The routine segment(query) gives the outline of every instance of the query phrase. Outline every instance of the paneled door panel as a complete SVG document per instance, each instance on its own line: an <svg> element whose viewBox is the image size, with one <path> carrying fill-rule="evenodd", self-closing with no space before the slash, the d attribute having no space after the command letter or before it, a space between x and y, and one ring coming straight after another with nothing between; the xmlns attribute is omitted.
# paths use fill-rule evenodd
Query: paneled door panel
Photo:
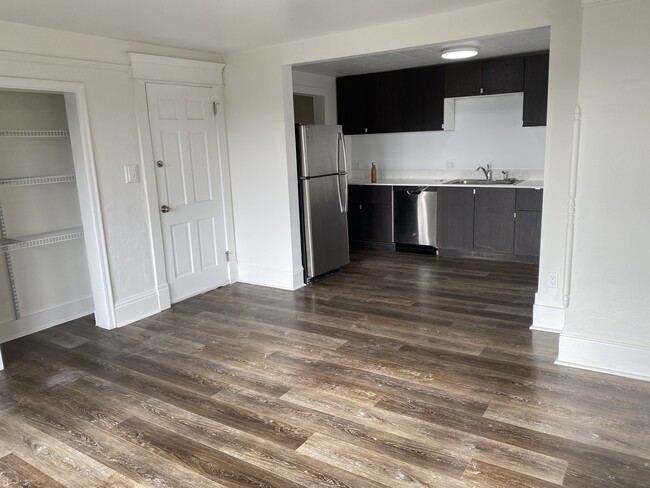
<svg viewBox="0 0 650 488"><path fill-rule="evenodd" d="M228 283L228 273L226 257L226 232L222 188L217 119L212 110L214 95L211 88L172 85L147 84L147 96L159 203L161 207L161 219L167 276L172 303Z"/></svg>

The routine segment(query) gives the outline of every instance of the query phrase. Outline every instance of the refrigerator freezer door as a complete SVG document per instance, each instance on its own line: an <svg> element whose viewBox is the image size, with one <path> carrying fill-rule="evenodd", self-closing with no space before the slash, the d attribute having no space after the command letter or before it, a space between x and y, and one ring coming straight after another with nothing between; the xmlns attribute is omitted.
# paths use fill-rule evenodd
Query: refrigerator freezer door
<svg viewBox="0 0 650 488"><path fill-rule="evenodd" d="M308 280L343 266L349 263L349 249L347 223L347 213L341 210L341 204L339 198L339 176L333 175L301 181L304 215L304 231L306 263L306 274Z"/></svg>
<svg viewBox="0 0 650 488"><path fill-rule="evenodd" d="M300 159L299 163L300 177L307 178L339 173L344 171L341 152L340 138L342 133L342 128L338 125L303 125L299 127L298 133L299 137Z"/></svg>

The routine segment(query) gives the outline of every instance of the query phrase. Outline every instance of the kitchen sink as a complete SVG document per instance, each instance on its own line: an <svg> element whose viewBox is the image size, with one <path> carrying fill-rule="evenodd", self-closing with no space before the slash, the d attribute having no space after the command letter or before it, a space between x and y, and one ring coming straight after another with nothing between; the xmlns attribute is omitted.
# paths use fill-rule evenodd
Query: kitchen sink
<svg viewBox="0 0 650 488"><path fill-rule="evenodd" d="M458 184L474 186L475 185L512 185L520 181L513 178L509 178L504 180L497 180L475 179L458 179L449 181L444 184Z"/></svg>

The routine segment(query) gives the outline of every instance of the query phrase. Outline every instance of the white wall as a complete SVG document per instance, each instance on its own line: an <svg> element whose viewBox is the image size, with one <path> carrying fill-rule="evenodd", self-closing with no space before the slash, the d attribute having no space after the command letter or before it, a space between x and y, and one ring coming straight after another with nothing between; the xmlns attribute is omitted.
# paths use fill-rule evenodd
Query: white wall
<svg viewBox="0 0 650 488"><path fill-rule="evenodd" d="M384 134L351 135L351 157L353 169L369 169L372 162L376 162L380 170L410 170L409 175L418 170L447 169L447 161L453 161L455 169L475 170L477 166L489 162L495 170L495 179L499 179L501 170L525 169L530 170L543 170L545 149L545 127L522 127L523 93L463 98L455 100L455 131L430 131Z"/></svg>
<svg viewBox="0 0 650 488"><path fill-rule="evenodd" d="M152 258L144 184L125 184L123 165L129 163L142 164L135 115L134 89L128 55L130 51L210 61L222 61L219 55L181 50L115 40L5 22L0 22L0 76L78 82L85 84L95 161L98 175L100 199L104 221L113 291L117 307L129 307L145 296L155 293ZM145 174L140 167L140 175Z"/></svg>
<svg viewBox="0 0 650 488"><path fill-rule="evenodd" d="M292 227L298 224L298 208L291 203L297 200L297 175L293 121L291 69L282 67L277 50L267 49L250 53L243 53L230 59L224 71L227 126L230 160L237 162L230 165L233 184L233 206L240 280L246 282L292 289L302 285L302 268L299 243L292 239ZM230 145L231 140L236 141L234 145Z"/></svg>
<svg viewBox="0 0 650 488"><path fill-rule="evenodd" d="M584 15L579 100L582 112L582 124L576 205L575 246L572 286L565 327L561 335L559 361L650 379L650 256L648 252L650 196L648 185L650 178L650 139L648 135L650 108L650 38L648 34L650 3L645 0L634 0L585 7Z"/></svg>
<svg viewBox="0 0 650 488"><path fill-rule="evenodd" d="M573 114L577 99L580 41L581 9L579 0L503 0L478 7L348 32L257 50L226 55L225 86L229 148L232 171L238 257L249 265L248 280L286 287L288 277L294 276L294 286L299 286L300 246L299 221L292 213L298 207L295 177L295 150L292 125L291 79L286 80L287 86L281 86L285 68L291 65L379 52L551 25L551 46L549 92L549 107L544 169L545 175L545 192L540 267L542 278L549 271L559 272L563 269L569 171ZM560 289L547 289L545 279L540 279L537 306L551 310L554 319L563 320L564 312Z"/></svg>

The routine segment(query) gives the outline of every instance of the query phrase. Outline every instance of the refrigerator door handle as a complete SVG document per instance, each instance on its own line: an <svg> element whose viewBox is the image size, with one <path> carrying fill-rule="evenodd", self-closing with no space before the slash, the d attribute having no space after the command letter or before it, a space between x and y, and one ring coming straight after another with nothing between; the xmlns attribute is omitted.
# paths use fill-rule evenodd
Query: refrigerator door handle
<svg viewBox="0 0 650 488"><path fill-rule="evenodd" d="M340 186L341 180L341 174L337 174L339 175L336 175L337 179L337 191L339 203L340 211L341 213L345 213L345 209L343 199L342 201L341 188L341 184Z"/></svg>
<svg viewBox="0 0 650 488"><path fill-rule="evenodd" d="M347 159L346 149L345 145L344 136L342 132L339 132L338 135L339 144L341 145L343 152L343 157L344 167L342 172L347 174L348 170ZM338 168L340 173L341 172L340 165L339 163ZM338 158L338 152L337 154L337 160Z"/></svg>
<svg viewBox="0 0 650 488"><path fill-rule="evenodd" d="M348 209L349 194L348 183L348 177L347 173L342 175L345 179L344 186L344 200L341 211L343 213L347 213ZM340 191L340 179L341 175L339 175L339 193Z"/></svg>
<svg viewBox="0 0 650 488"><path fill-rule="evenodd" d="M342 149L343 155L344 170L341 172L340 163L339 149L337 146L337 167L339 171L339 201L341 205L341 213L347 213L348 209L349 192L348 187L347 164L347 159L345 143L343 134L340 131L337 135L338 143ZM344 201L341 200L340 183L340 174L342 173L345 177L344 197Z"/></svg>

